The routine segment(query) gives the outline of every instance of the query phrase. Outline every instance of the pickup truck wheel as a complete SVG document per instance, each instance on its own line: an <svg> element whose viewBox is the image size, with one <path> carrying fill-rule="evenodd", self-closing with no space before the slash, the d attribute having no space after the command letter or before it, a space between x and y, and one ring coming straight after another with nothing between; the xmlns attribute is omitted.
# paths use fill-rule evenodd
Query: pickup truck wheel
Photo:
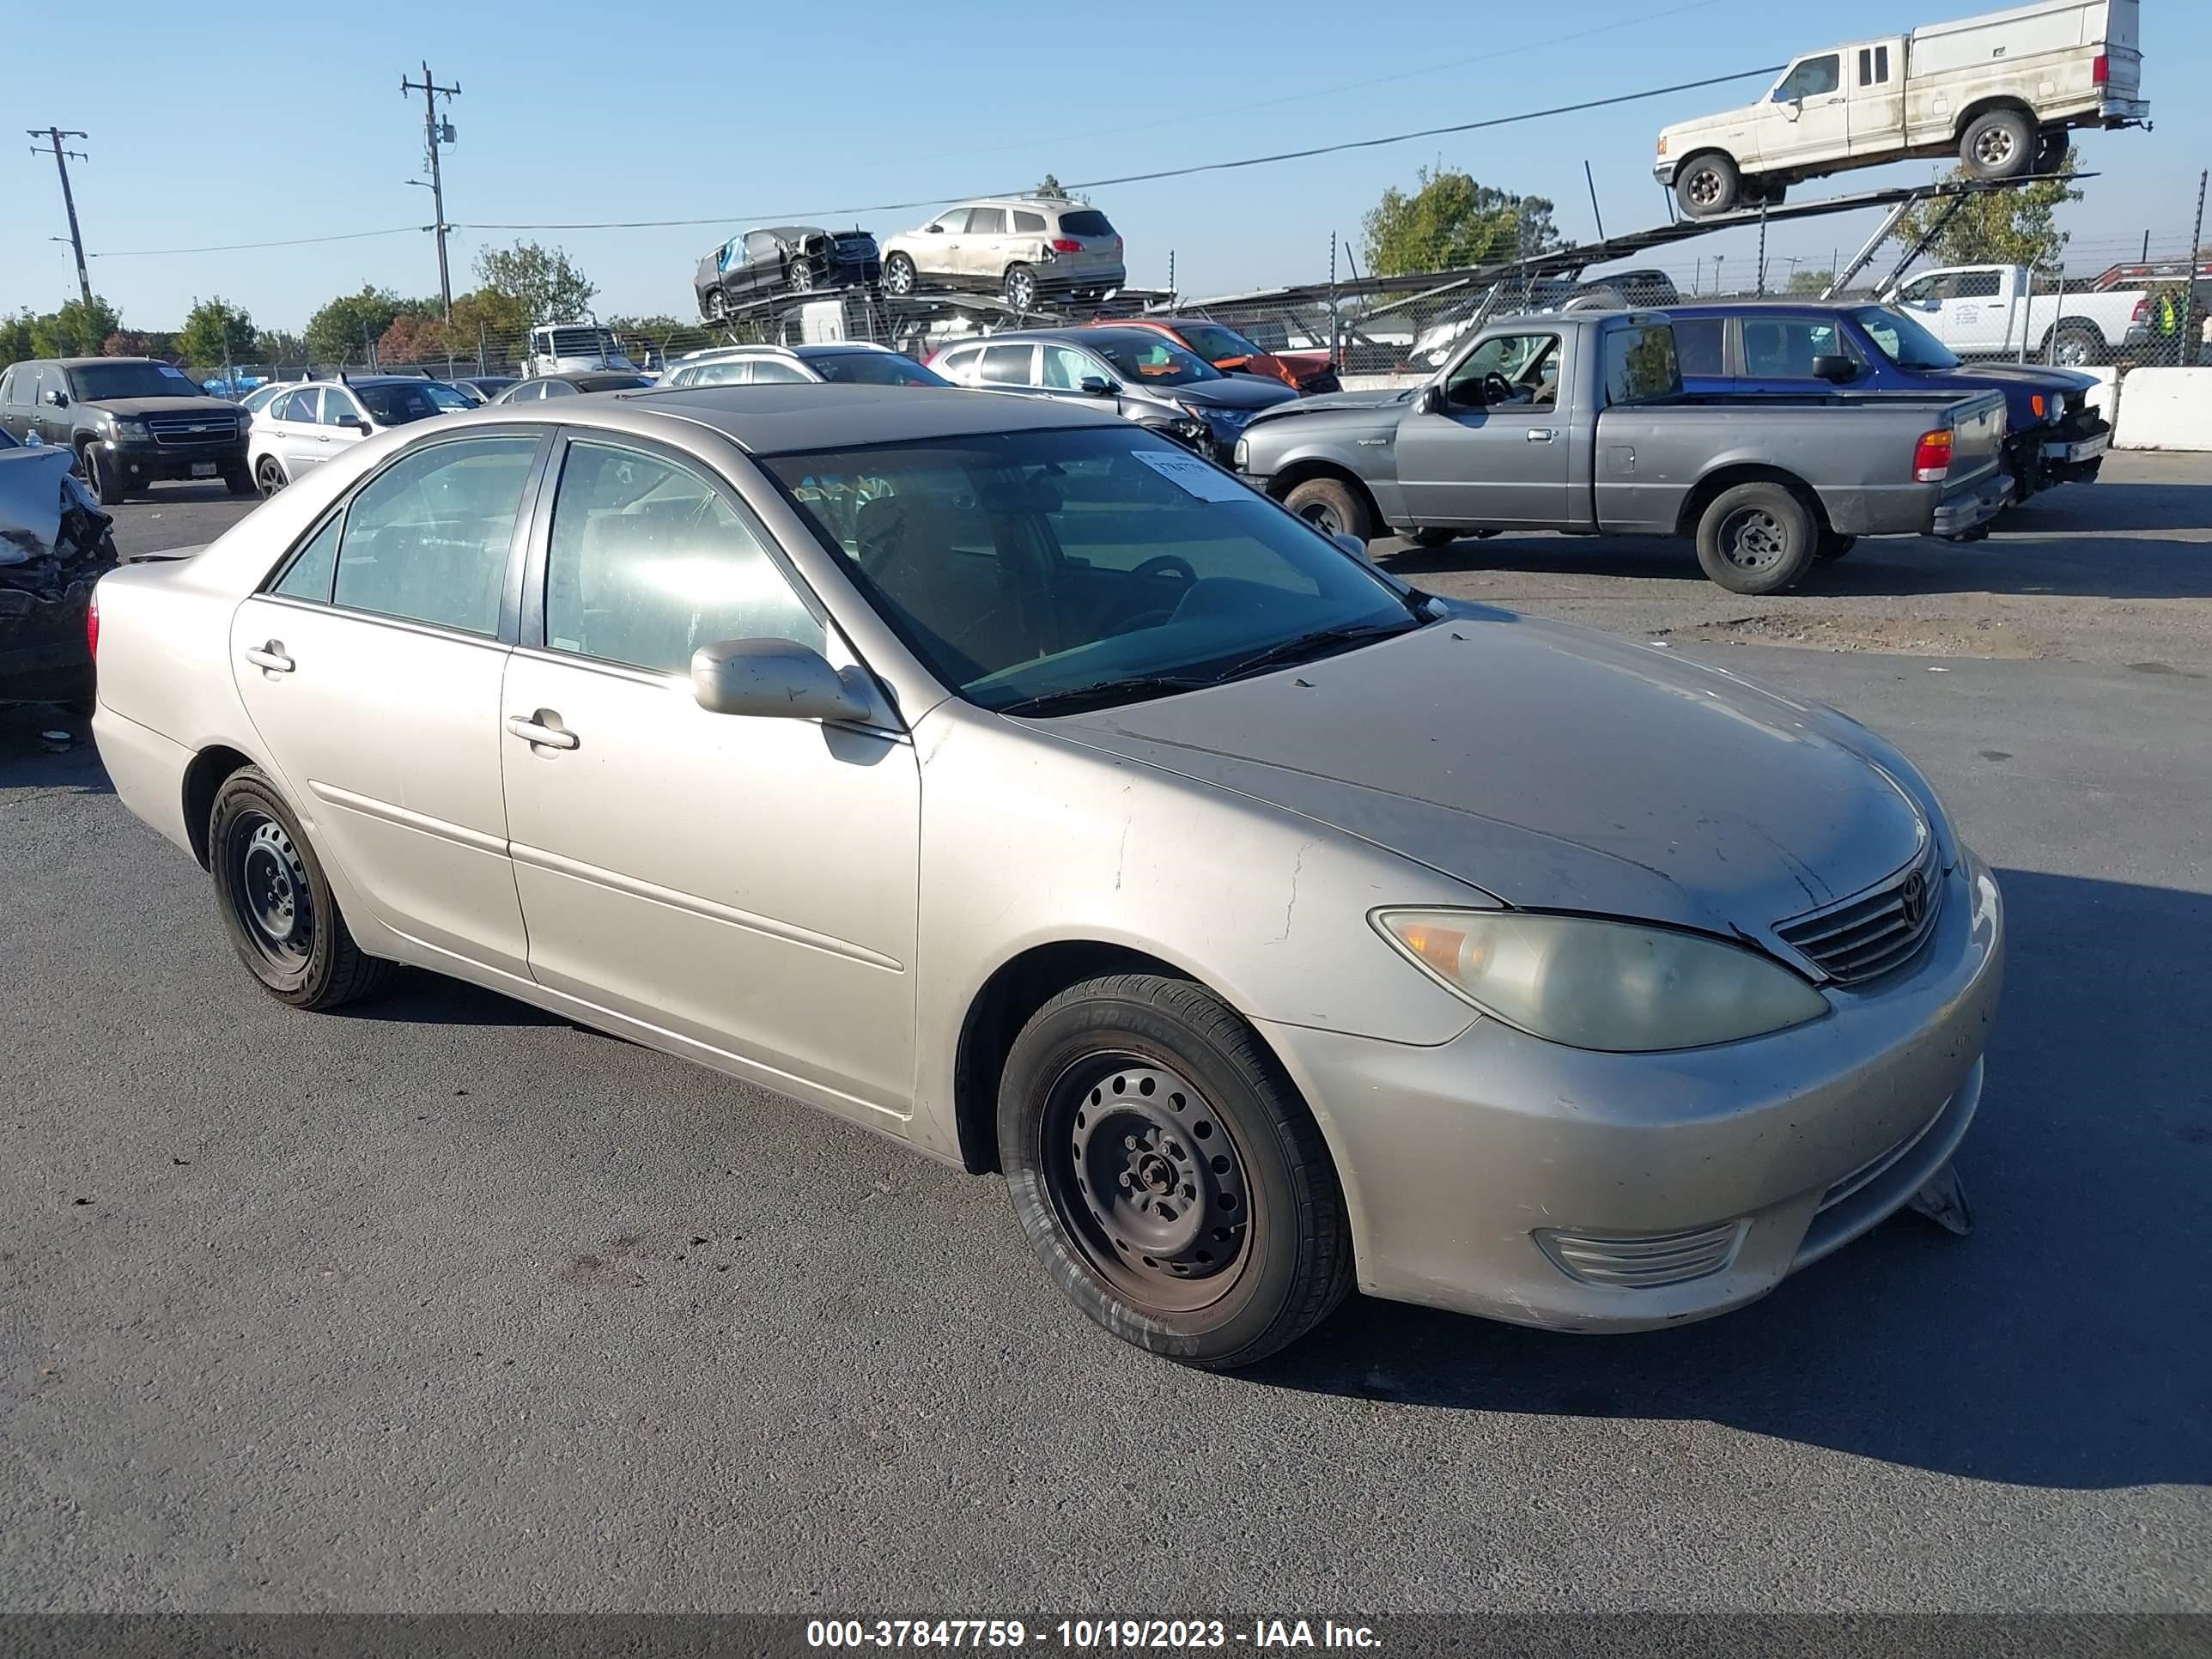
<svg viewBox="0 0 2212 1659"><path fill-rule="evenodd" d="M1852 535L1844 535L1830 531L1823 531L1819 533L1814 558L1821 562L1841 558L1855 546L1858 538Z"/></svg>
<svg viewBox="0 0 2212 1659"><path fill-rule="evenodd" d="M1374 531L1365 503L1356 490L1339 479L1326 477L1309 479L1294 487L1283 500L1290 510L1327 535L1349 534L1364 542L1372 539Z"/></svg>
<svg viewBox="0 0 2212 1659"><path fill-rule="evenodd" d="M2070 149L2070 134L2063 127L2044 131L2039 136L2033 171L2040 174L2055 173L2062 168Z"/></svg>
<svg viewBox="0 0 2212 1659"><path fill-rule="evenodd" d="M222 785L211 811L207 844L222 921L238 957L267 991L291 1006L313 1011L336 1007L380 988L389 978L393 964L362 953L351 936L321 867L292 812L266 775L250 765L233 773Z"/></svg>
<svg viewBox="0 0 2212 1659"><path fill-rule="evenodd" d="M2044 355L2055 365L2075 369L2100 365L2106 359L2107 347L2102 333L2091 323L2070 321L2058 324L2045 338Z"/></svg>
<svg viewBox="0 0 2212 1659"><path fill-rule="evenodd" d="M1460 532L1443 527L1431 526L1417 529L1411 533L1410 538L1415 544L1424 548L1438 548L1449 545L1460 539Z"/></svg>
<svg viewBox="0 0 2212 1659"><path fill-rule="evenodd" d="M1731 157L1715 152L1693 157L1675 178L1676 199L1686 215L1692 218L1707 218L1724 214L1735 208L1742 191L1741 177Z"/></svg>
<svg viewBox="0 0 2212 1659"><path fill-rule="evenodd" d="M1817 532L1813 515L1796 495L1779 484L1754 482L1726 489L1708 505L1698 525L1695 544L1700 566L1711 580L1731 592L1749 595L1771 595L1795 586L1809 569L1816 556Z"/></svg>
<svg viewBox="0 0 2212 1659"><path fill-rule="evenodd" d="M1014 1216L1052 1278L1086 1316L1126 1342L1191 1365L1224 1370L1252 1364L1301 1337L1341 1302L1352 1283L1352 1246L1340 1187L1326 1145L1295 1087L1245 1021L1196 983L1134 973L1093 979L1060 994L1029 1020L1010 1049L999 1086L999 1144Z"/></svg>
<svg viewBox="0 0 2212 1659"><path fill-rule="evenodd" d="M1960 153L1966 172L1977 179L1999 179L2014 178L2032 170L2038 146L2037 134L2029 117L2016 110L2008 108L1989 111L1970 122L1961 137Z"/></svg>

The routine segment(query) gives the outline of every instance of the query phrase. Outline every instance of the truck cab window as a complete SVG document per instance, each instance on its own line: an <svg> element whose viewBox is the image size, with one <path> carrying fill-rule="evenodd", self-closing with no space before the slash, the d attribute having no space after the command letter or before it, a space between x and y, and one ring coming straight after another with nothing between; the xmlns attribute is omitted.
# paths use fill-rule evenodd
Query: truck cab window
<svg viewBox="0 0 2212 1659"><path fill-rule="evenodd" d="M1837 91L1840 84L1840 62L1838 54L1830 53L1802 60L1794 65L1775 90L1771 101L1786 104Z"/></svg>
<svg viewBox="0 0 2212 1659"><path fill-rule="evenodd" d="M1447 383L1447 401L1455 408L1478 408L1498 400L1484 392L1485 384L1492 374L1504 380L1512 393L1504 402L1521 404L1554 402L1559 337L1547 333L1494 337L1480 343L1452 373Z"/></svg>

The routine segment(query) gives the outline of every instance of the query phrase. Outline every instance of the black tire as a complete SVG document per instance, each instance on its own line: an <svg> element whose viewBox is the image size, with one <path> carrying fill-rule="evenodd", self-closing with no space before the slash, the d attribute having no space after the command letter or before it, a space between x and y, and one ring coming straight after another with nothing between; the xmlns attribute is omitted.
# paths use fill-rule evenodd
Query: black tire
<svg viewBox="0 0 2212 1659"><path fill-rule="evenodd" d="M1784 591L1800 582L1815 560L1818 531L1814 514L1794 493L1777 483L1750 483L1724 490L1705 507L1695 535L1699 566L1711 580L1730 592L1748 595L1768 595Z"/></svg>
<svg viewBox="0 0 2212 1659"><path fill-rule="evenodd" d="M1742 177L1732 158L1721 152L1707 152L1692 157L1678 173L1674 183L1677 203L1685 215L1694 219L1715 217L1735 210L1743 192Z"/></svg>
<svg viewBox="0 0 2212 1659"><path fill-rule="evenodd" d="M226 470L223 475L223 481L229 494L234 497L246 497L256 495L258 492L252 473L244 464Z"/></svg>
<svg viewBox="0 0 2212 1659"><path fill-rule="evenodd" d="M2033 169L2039 174L2056 173L2061 170L2070 150L2070 134L2067 129L2062 127L2045 131L2039 133Z"/></svg>
<svg viewBox="0 0 2212 1659"><path fill-rule="evenodd" d="M1025 264L1015 264L1007 268L1003 276L1002 295L1007 305L1019 312L1027 313L1034 310L1038 303L1037 280L1033 268Z"/></svg>
<svg viewBox="0 0 2212 1659"><path fill-rule="evenodd" d="M1431 526L1417 529L1412 532L1409 538L1415 544L1425 548L1438 548L1449 545L1460 539L1462 532L1443 527Z"/></svg>
<svg viewBox="0 0 2212 1659"><path fill-rule="evenodd" d="M102 461L97 446L87 445L80 453L81 467L86 483L101 506L119 505L126 500L129 493L126 483L113 466Z"/></svg>
<svg viewBox="0 0 2212 1659"><path fill-rule="evenodd" d="M1960 137L1960 157L1966 172L1975 179L2008 179L2032 171L2039 147L2037 131L2030 117L2017 109L2002 108L1985 112L1967 125Z"/></svg>
<svg viewBox="0 0 2212 1659"><path fill-rule="evenodd" d="M1816 560L1824 562L1841 558L1851 550L1858 540L1857 536L1839 534L1832 531L1823 530L1818 533L1814 556Z"/></svg>
<svg viewBox="0 0 2212 1659"><path fill-rule="evenodd" d="M259 495L265 499L281 491L289 482L280 462L272 455L264 455L255 465L253 482Z"/></svg>
<svg viewBox="0 0 2212 1659"><path fill-rule="evenodd" d="M726 321L729 314L729 302L725 292L720 286L708 291L702 307L703 315L709 323L720 325Z"/></svg>
<svg viewBox="0 0 2212 1659"><path fill-rule="evenodd" d="M1364 543L1374 538L1375 528L1366 501L1358 490L1338 478L1325 477L1309 479L1292 488L1283 499L1285 507L1328 535L1351 534Z"/></svg>
<svg viewBox="0 0 2212 1659"><path fill-rule="evenodd" d="M1210 1370L1250 1365L1300 1338L1336 1307L1352 1285L1352 1249L1343 1195L1325 1143L1297 1090L1247 1023L1196 983L1141 974L1097 978L1061 993L1031 1018L1012 1045L1000 1085L999 1144L1014 1214L1050 1275L1086 1315L1116 1336L1155 1354Z"/></svg>
<svg viewBox="0 0 2212 1659"><path fill-rule="evenodd" d="M2039 355L2055 366L2077 368L2100 366L2110 360L2109 346L2100 330L2094 323L2075 319L2060 321L2047 333Z"/></svg>
<svg viewBox="0 0 2212 1659"><path fill-rule="evenodd" d="M918 272L911 258L903 252L895 252L884 259L882 269L882 280L884 291L892 296L901 297L912 294L918 283Z"/></svg>
<svg viewBox="0 0 2212 1659"><path fill-rule="evenodd" d="M394 964L362 953L352 938L312 847L269 777L248 766L229 775L218 791L210 817L208 848L220 915L234 949L247 969L273 995L293 1006L318 1011L333 1008L379 990L389 978Z"/></svg>

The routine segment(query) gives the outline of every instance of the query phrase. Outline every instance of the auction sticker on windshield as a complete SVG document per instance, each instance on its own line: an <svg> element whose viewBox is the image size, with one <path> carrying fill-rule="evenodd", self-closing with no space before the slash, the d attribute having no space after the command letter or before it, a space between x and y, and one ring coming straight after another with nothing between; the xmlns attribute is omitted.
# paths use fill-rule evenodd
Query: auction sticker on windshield
<svg viewBox="0 0 2212 1659"><path fill-rule="evenodd" d="M1245 486L1203 459L1193 454L1149 449L1140 449L1132 452L1138 459L1194 496L1207 501L1230 501L1249 498L1252 492Z"/></svg>

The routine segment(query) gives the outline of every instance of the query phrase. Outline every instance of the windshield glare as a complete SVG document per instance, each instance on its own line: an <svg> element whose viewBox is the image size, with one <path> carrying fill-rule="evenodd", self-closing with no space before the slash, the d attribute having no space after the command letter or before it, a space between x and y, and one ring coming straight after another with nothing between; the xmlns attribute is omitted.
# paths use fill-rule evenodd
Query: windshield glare
<svg viewBox="0 0 2212 1659"><path fill-rule="evenodd" d="M1163 335L1131 330L1082 336L1078 343L1108 360L1124 380L1148 386L1176 386L1225 378L1222 373Z"/></svg>
<svg viewBox="0 0 2212 1659"><path fill-rule="evenodd" d="M463 410L473 406L460 393L440 384L427 382L356 386L352 388L377 424L390 426L404 424L446 412Z"/></svg>
<svg viewBox="0 0 2212 1659"><path fill-rule="evenodd" d="M818 355L808 360L809 365L827 381L836 383L924 386L943 386L950 384L934 372L897 353L854 351Z"/></svg>
<svg viewBox="0 0 2212 1659"><path fill-rule="evenodd" d="M945 685L983 708L1007 708L1036 698L1097 685L1097 705L1130 701L1232 674L1253 655L1325 629L1404 630L1419 625L1410 604L1368 568L1239 483L1150 434L1088 428L960 437L923 443L763 458L888 623ZM1304 654L1346 648L1334 641Z"/></svg>
<svg viewBox="0 0 2212 1659"><path fill-rule="evenodd" d="M183 371L166 363L119 362L76 367L68 370L75 397L81 400L94 401L113 398L204 398L209 395Z"/></svg>
<svg viewBox="0 0 2212 1659"><path fill-rule="evenodd" d="M1189 348L1202 358L1213 362L1261 355L1257 346L1220 325L1184 323L1176 325L1177 331Z"/></svg>
<svg viewBox="0 0 2212 1659"><path fill-rule="evenodd" d="M1862 309L1852 313L1863 329L1873 338L1879 349L1898 366L1910 369L1945 370L1960 368L1962 361L1912 318L1885 307L1875 307Z"/></svg>

